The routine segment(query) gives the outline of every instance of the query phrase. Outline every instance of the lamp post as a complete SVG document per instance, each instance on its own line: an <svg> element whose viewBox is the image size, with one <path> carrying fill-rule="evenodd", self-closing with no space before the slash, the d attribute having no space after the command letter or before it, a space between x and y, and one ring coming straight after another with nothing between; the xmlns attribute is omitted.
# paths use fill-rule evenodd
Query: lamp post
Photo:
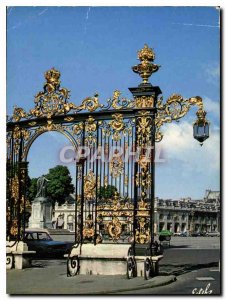
<svg viewBox="0 0 226 300"><path fill-rule="evenodd" d="M193 126L193 135L195 139L199 141L201 145L209 136L209 123L206 119L206 113L203 107L203 103L202 98L198 96L187 99L178 94L174 94L167 99L164 104L161 90L158 86L154 86L148 81L150 76L154 73L158 71L160 66L153 63L155 59L155 52L145 44L143 48L138 51L139 64L132 67L132 70L142 78L142 83L136 87L130 88L129 89L133 95L135 101L135 105L136 141L136 149L139 153L139 157L134 167L134 175L135 179L134 190L134 227L139 223L139 203L149 202L150 210L150 236L151 246L154 242L154 212L155 190L155 143L161 141L163 137L161 130L162 125L166 123L170 123L179 119L185 116L193 105L198 106L197 119ZM148 153L147 149L151 147L151 158L146 156L146 162L143 157ZM139 177L140 187L136 184ZM135 238L136 230L134 229L134 240Z"/></svg>

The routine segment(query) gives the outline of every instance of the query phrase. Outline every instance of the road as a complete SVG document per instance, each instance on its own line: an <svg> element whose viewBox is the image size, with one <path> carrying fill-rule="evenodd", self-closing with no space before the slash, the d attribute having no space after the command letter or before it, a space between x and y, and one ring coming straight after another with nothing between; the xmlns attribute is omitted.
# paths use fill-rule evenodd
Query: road
<svg viewBox="0 0 226 300"><path fill-rule="evenodd" d="M170 247L166 246L164 248L164 257L160 264L163 265L170 265L174 266L187 265L199 266L199 268L212 263L218 263L220 259L220 238L216 237L172 237Z"/></svg>
<svg viewBox="0 0 226 300"><path fill-rule="evenodd" d="M124 275L121 279L117 277L81 275L71 278L66 277L66 260L37 260L33 261L34 268L22 270L11 270L7 271L7 292L13 294L17 293L24 294L28 293L29 290L31 294L41 293L68 294L83 294L86 290L88 294L97 293L108 285L110 289L105 291L105 295L114 290L114 294L153 294L157 295L162 294L187 294L207 292L212 291L212 294L220 294L220 274L219 270L220 250L220 239L215 237L211 238L207 238L195 237L191 238L173 237L171 243L171 247L165 247L164 256L160 264L160 275L167 275L172 274L177 276L177 281L165 286L152 288L148 287L143 288L142 285L144 281L143 278L135 278L128 282ZM118 288L116 282L120 283L126 291L115 291ZM115 282L112 287L110 281ZM131 284L135 284L131 291Z"/></svg>
<svg viewBox="0 0 226 300"><path fill-rule="evenodd" d="M176 281L168 285L158 287L150 288L139 289L131 291L128 290L123 292L112 293L110 294L115 294L120 295L118 294L130 295L128 294L137 295L183 295L200 294L204 294L209 295L207 294L220 295L220 273L218 267L213 267L211 268L205 268L198 270L194 270L185 274L178 276Z"/></svg>
<svg viewBox="0 0 226 300"><path fill-rule="evenodd" d="M169 285L150 289L140 290L134 293L147 294L183 294L202 293L220 294L220 271L219 267L220 255L220 239L217 237L184 237L186 238L178 237L172 237L170 247L165 247L163 260L160 263L160 271L165 274L173 274L177 276L177 281Z"/></svg>

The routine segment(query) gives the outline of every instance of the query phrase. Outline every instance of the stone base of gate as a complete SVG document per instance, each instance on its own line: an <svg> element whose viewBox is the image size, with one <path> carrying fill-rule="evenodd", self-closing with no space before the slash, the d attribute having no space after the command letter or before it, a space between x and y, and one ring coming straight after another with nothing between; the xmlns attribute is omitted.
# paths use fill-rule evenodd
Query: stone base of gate
<svg viewBox="0 0 226 300"><path fill-rule="evenodd" d="M72 249L70 256L78 256L79 260L79 274L106 275L125 275L127 270L127 263L128 251L131 246L130 244L99 244L95 245L91 244L84 244L80 247Z"/></svg>
<svg viewBox="0 0 226 300"><path fill-rule="evenodd" d="M11 241L7 241L6 244L6 268L9 269L15 268L16 269L22 269L27 268L31 266L32 258L36 251L28 251L28 249L27 244L21 241L19 242Z"/></svg>
<svg viewBox="0 0 226 300"><path fill-rule="evenodd" d="M127 266L127 262L125 258L119 258L115 259L106 257L97 257L99 258L93 257L80 257L79 263L80 265L79 274L100 275L126 275Z"/></svg>
<svg viewBox="0 0 226 300"><path fill-rule="evenodd" d="M127 265L128 251L131 246L130 244L100 244L96 245L90 244L83 244L81 248L79 247L71 250L70 257L78 256L79 262L79 274L88 275L86 274L95 275L126 275L127 271ZM137 269L137 276L144 277L144 264L145 256L135 256L136 265ZM150 257L154 264L154 275L158 275L159 262L163 257L163 255Z"/></svg>
<svg viewBox="0 0 226 300"><path fill-rule="evenodd" d="M139 276L143 277L144 275L144 262L146 258L146 256L135 256L136 263L137 269L137 274L138 278ZM163 255L158 255L156 256L149 256L149 257L153 264L153 276L158 276L159 274L159 263L160 261L163 257Z"/></svg>

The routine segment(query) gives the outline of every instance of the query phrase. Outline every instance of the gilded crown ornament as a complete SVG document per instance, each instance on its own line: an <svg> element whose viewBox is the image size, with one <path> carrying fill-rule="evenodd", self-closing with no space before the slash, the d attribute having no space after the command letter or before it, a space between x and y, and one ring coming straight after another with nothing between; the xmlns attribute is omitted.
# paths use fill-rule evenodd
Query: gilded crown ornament
<svg viewBox="0 0 226 300"><path fill-rule="evenodd" d="M52 69L46 71L45 73L45 77L47 81L47 82L51 82L49 83L59 81L60 76L61 76L60 72L53 67L54 68L50 68Z"/></svg>
<svg viewBox="0 0 226 300"><path fill-rule="evenodd" d="M46 88L47 86L47 89L51 89L56 90L57 86L58 88L60 84L60 80L59 79L61 75L60 72L53 67L53 68L47 71L46 71L44 75L47 82L45 85Z"/></svg>
<svg viewBox="0 0 226 300"><path fill-rule="evenodd" d="M203 124L207 123L206 118L206 111L201 108L196 112L197 118L197 119L195 123L196 124Z"/></svg>
<svg viewBox="0 0 226 300"><path fill-rule="evenodd" d="M132 67L132 69L134 72L139 74L139 75L143 80L142 84L147 84L148 82L149 77L155 72L158 71L158 70L160 66L152 63L154 61L155 57L155 55L152 48L149 48L147 44L146 43L142 49L138 51L138 59L139 59L141 63Z"/></svg>

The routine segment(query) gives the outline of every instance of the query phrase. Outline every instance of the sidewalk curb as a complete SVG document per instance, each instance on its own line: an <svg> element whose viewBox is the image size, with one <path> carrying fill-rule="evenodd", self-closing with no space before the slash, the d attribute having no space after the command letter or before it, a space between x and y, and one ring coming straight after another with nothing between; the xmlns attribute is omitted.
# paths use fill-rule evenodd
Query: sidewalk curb
<svg viewBox="0 0 226 300"><path fill-rule="evenodd" d="M108 294L122 292L131 291L140 290L157 287L167 285L177 280L175 275L170 275L166 276L157 276L149 280L145 281L145 283L136 287L128 288L117 289L109 291L104 290L106 291L93 292L92 294ZM132 278L131 281L133 280Z"/></svg>

